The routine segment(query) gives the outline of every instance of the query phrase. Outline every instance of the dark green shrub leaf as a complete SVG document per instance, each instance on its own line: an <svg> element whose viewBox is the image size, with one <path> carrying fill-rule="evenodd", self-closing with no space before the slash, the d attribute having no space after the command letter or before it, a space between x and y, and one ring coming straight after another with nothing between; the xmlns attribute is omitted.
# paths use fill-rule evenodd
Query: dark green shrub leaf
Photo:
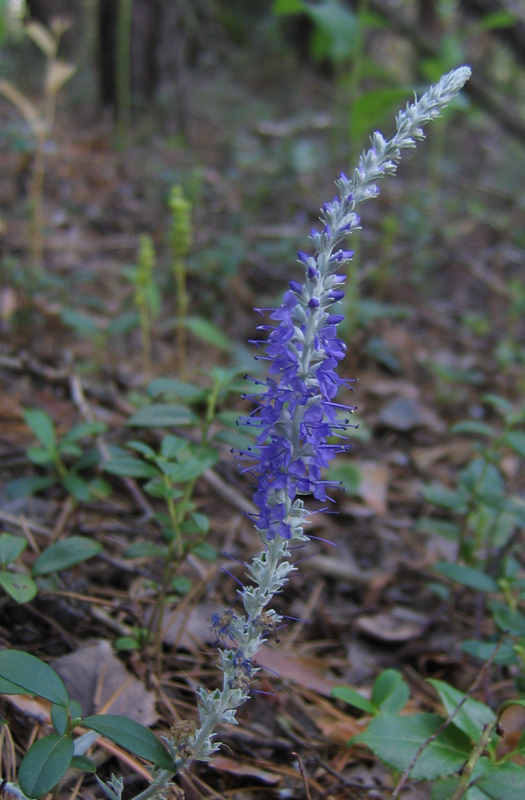
<svg viewBox="0 0 525 800"><path fill-rule="evenodd" d="M154 497L176 500L182 497L184 492L171 486L166 486L160 477L155 477L148 481L143 487L145 492Z"/></svg>
<svg viewBox="0 0 525 800"><path fill-rule="evenodd" d="M128 457L112 458L104 464L104 470L112 474L135 478L150 478L159 475L159 470L151 464L136 458Z"/></svg>
<svg viewBox="0 0 525 800"><path fill-rule="evenodd" d="M143 427L182 427L198 423L198 419L194 413L188 408L184 406L165 404L153 404L140 409L132 415L126 424L130 426Z"/></svg>
<svg viewBox="0 0 525 800"><path fill-rule="evenodd" d="M168 393L174 395L183 400L189 403L198 401L202 401L206 399L206 391L195 385L172 378L157 378L150 383L147 389L147 395L152 398Z"/></svg>
<svg viewBox="0 0 525 800"><path fill-rule="evenodd" d="M145 558L160 557L162 558L166 556L166 548L160 545L145 541L137 542L132 544L125 550L124 555L125 558Z"/></svg>
<svg viewBox="0 0 525 800"><path fill-rule="evenodd" d="M495 721L495 715L488 706L471 698L467 698L463 705L454 717L453 724L465 733L474 743L479 740L483 732L484 726ZM436 690L449 717L464 698L464 694L445 682L435 679L428 679L428 681Z"/></svg>
<svg viewBox="0 0 525 800"><path fill-rule="evenodd" d="M30 461L35 464L41 466L46 465L51 463L53 459L53 453L48 450L44 448L38 447L27 447L26 453Z"/></svg>
<svg viewBox="0 0 525 800"><path fill-rule="evenodd" d="M493 656L494 652L497 647L497 643L482 642L475 640L466 640L461 646L464 652L481 661L485 662ZM512 646L507 643L503 643L494 659L494 663L508 665L518 663L517 655Z"/></svg>
<svg viewBox="0 0 525 800"><path fill-rule="evenodd" d="M416 525L416 531L431 534L436 534L450 541L458 541L460 537L460 529L458 525L450 521L431 518L427 518L418 521Z"/></svg>
<svg viewBox="0 0 525 800"><path fill-rule="evenodd" d="M0 562L4 567L16 560L27 547L27 539L23 536L18 536L7 533L2 533L0 536Z"/></svg>
<svg viewBox="0 0 525 800"><path fill-rule="evenodd" d="M463 585L481 592L497 592L499 589L498 585L492 578L482 571L463 565L457 564L450 562L439 562L434 565L433 569L440 574Z"/></svg>
<svg viewBox="0 0 525 800"><path fill-rule="evenodd" d="M65 539L52 545L43 552L36 560L33 567L33 576L39 576L65 569L95 556L103 549L101 544L95 540L80 536L70 536Z"/></svg>
<svg viewBox="0 0 525 800"><path fill-rule="evenodd" d="M157 458L157 454L153 448L146 444L140 441L130 441L126 443L127 447L141 453L146 459L153 460Z"/></svg>
<svg viewBox="0 0 525 800"><path fill-rule="evenodd" d="M519 455L523 458L525 458L525 433L520 431L508 432L504 438L504 444L505 444L512 449Z"/></svg>
<svg viewBox="0 0 525 800"><path fill-rule="evenodd" d="M28 602L34 598L38 591L38 587L30 577L24 574L7 572L0 572L0 585L9 596L20 604Z"/></svg>
<svg viewBox="0 0 525 800"><path fill-rule="evenodd" d="M45 412L39 409L28 409L23 412L24 419L33 432L36 437L48 451L54 451L56 448L56 436L54 424L50 416Z"/></svg>
<svg viewBox="0 0 525 800"><path fill-rule="evenodd" d="M96 771L96 766L92 759L86 756L82 755L80 756L73 756L70 766L74 768L82 770L86 772L95 773Z"/></svg>
<svg viewBox="0 0 525 800"><path fill-rule="evenodd" d="M167 435L162 439L160 453L162 457L167 460L172 460L177 458L188 446L188 442L180 437L172 435Z"/></svg>
<svg viewBox="0 0 525 800"><path fill-rule="evenodd" d="M185 321L185 326L193 335L204 343L209 344L226 353L232 352L232 344L220 329L210 321L201 317L193 316L188 316Z"/></svg>
<svg viewBox="0 0 525 800"><path fill-rule="evenodd" d="M425 487L422 493L425 500L430 503L439 507L458 511L466 509L466 494L462 491L449 490L440 485L436 484Z"/></svg>
<svg viewBox="0 0 525 800"><path fill-rule="evenodd" d="M164 746L149 729L137 722L117 715L95 715L83 719L82 724L108 738L128 750L132 753L145 759L162 768L175 771L172 758Z"/></svg>
<svg viewBox="0 0 525 800"><path fill-rule="evenodd" d="M482 759L483 766L485 767L483 774L476 782L476 788L482 792L491 800L522 800L525 796L525 770L522 765L511 762L505 762L499 765L491 763L489 759Z"/></svg>
<svg viewBox="0 0 525 800"><path fill-rule="evenodd" d="M350 744L360 743L365 744L386 764L397 771L402 772L409 767L418 750L436 731L443 721L440 717L430 714L420 714L408 717L403 717L386 713L383 713L371 720L365 732L351 738ZM471 754L472 746L469 738L458 729L449 724L424 750L411 772L411 777L417 780L432 780L452 773L461 768Z"/></svg>
<svg viewBox="0 0 525 800"><path fill-rule="evenodd" d="M188 593L192 589L192 584L190 579L184 576L175 576L170 583L171 588L179 594L183 595Z"/></svg>
<svg viewBox="0 0 525 800"><path fill-rule="evenodd" d="M88 502L91 498L91 493L89 483L77 475L73 474L67 474L62 480L64 486L70 495L80 502Z"/></svg>
<svg viewBox="0 0 525 800"><path fill-rule="evenodd" d="M376 680L373 687L371 699L374 705L380 708L383 713L385 711L394 714L402 710L408 701L410 694L409 688L399 671L392 669L387 669Z"/></svg>
<svg viewBox="0 0 525 800"><path fill-rule="evenodd" d="M210 522L208 517L204 514L197 512L192 512L189 517L181 527L182 532L187 536L204 536L210 531Z"/></svg>
<svg viewBox="0 0 525 800"><path fill-rule="evenodd" d="M30 798L38 798L50 791L61 780L68 768L74 755L74 745L72 739L56 734L51 734L34 742L22 760L19 769L18 778L20 787L26 796Z"/></svg>
<svg viewBox="0 0 525 800"><path fill-rule="evenodd" d="M107 425L102 422L95 421L91 422L83 422L76 426L62 438L62 444L66 443L68 444L76 442L84 438L95 436L105 433L107 429Z"/></svg>
<svg viewBox="0 0 525 800"><path fill-rule="evenodd" d="M342 701L369 714L376 714L378 710L374 704L350 687L343 686L333 687L330 693L331 697Z"/></svg>
<svg viewBox="0 0 525 800"><path fill-rule="evenodd" d="M36 657L24 652L15 650L2 650L0 654L0 677L24 689L26 693L47 699L52 703L67 706L69 702L67 691L61 679L50 666Z"/></svg>
<svg viewBox="0 0 525 800"><path fill-rule="evenodd" d="M210 447L205 446L201 446L192 450L191 456L181 462L174 464L166 464L163 469L173 483L182 483L197 478L207 469L213 466L218 460L218 454L216 450Z"/></svg>
<svg viewBox="0 0 525 800"><path fill-rule="evenodd" d="M54 485L58 482L58 478L54 476L46 476L25 477L16 479L8 484L6 491L8 499L17 499L29 496L40 491L42 491Z"/></svg>
<svg viewBox="0 0 525 800"><path fill-rule="evenodd" d="M218 555L216 548L212 545L206 542L200 542L191 548L191 553L196 556L205 560L213 562L217 559Z"/></svg>
<svg viewBox="0 0 525 800"><path fill-rule="evenodd" d="M450 429L450 433L455 434L467 433L470 434L492 437L496 436L497 432L493 427L485 423L473 420L466 420L453 425Z"/></svg>
<svg viewBox="0 0 525 800"><path fill-rule="evenodd" d="M62 705L53 704L51 707L51 720L57 734L62 736L67 732L68 718L68 713L66 708Z"/></svg>

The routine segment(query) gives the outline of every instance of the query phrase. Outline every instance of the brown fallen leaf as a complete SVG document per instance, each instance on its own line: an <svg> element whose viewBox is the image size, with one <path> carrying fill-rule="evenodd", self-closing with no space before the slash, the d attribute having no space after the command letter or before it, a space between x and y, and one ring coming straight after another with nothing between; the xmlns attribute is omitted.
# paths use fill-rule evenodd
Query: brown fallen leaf
<svg viewBox="0 0 525 800"><path fill-rule="evenodd" d="M373 615L362 616L356 622L356 627L360 632L379 640L387 642L405 642L422 635L428 623L428 617L403 606L396 606L388 611L383 611Z"/></svg>
<svg viewBox="0 0 525 800"><path fill-rule="evenodd" d="M258 779L268 784L276 785L280 780L282 776L259 767L257 765L244 762L222 756L212 758L208 765L214 769L227 772L239 776L246 776Z"/></svg>
<svg viewBox="0 0 525 800"><path fill-rule="evenodd" d="M72 653L53 662L53 667L62 679L71 697L80 703L85 716L96 713L104 707L104 712L121 715L147 726L154 724L157 720L154 692L146 690L143 684L131 675L114 653L110 644L105 639L81 647Z"/></svg>
<svg viewBox="0 0 525 800"><path fill-rule="evenodd" d="M357 493L367 505L370 508L378 514L387 514L387 495L390 478L390 470L387 464L377 461L360 461L358 466L361 476L361 480L357 489Z"/></svg>
<svg viewBox="0 0 525 800"><path fill-rule="evenodd" d="M341 682L325 677L327 669L327 664L324 660L311 656L301 656L287 653L268 644L262 647L256 656L257 666L265 667L273 674L277 674L278 679L288 680L328 697L332 689Z"/></svg>

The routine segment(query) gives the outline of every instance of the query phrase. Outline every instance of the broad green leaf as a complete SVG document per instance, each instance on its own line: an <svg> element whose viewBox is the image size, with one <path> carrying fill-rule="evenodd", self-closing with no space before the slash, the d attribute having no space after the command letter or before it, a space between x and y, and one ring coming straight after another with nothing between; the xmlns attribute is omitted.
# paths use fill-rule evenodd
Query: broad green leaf
<svg viewBox="0 0 525 800"><path fill-rule="evenodd" d="M149 729L137 722L118 715L95 715L83 719L82 725L98 732L134 754L143 758L164 769L175 771L173 760L164 746Z"/></svg>
<svg viewBox="0 0 525 800"><path fill-rule="evenodd" d="M66 734L68 722L68 710L62 705L53 704L51 707L51 720L57 734L61 736Z"/></svg>
<svg viewBox="0 0 525 800"><path fill-rule="evenodd" d="M0 536L0 562L4 567L16 560L26 548L28 543L26 538L23 536L18 536L7 533L2 533Z"/></svg>
<svg viewBox="0 0 525 800"><path fill-rule="evenodd" d="M437 572L442 575L463 585L481 592L498 592L499 588L495 580L482 571L463 565L445 561L436 563L433 568Z"/></svg>
<svg viewBox="0 0 525 800"><path fill-rule="evenodd" d="M492 600L487 603L495 623L502 631L509 631L510 636L525 637L525 615L519 609L513 610L505 603Z"/></svg>
<svg viewBox="0 0 525 800"><path fill-rule="evenodd" d="M182 491L171 486L166 486L160 477L155 477L148 481L143 487L144 491L154 497L158 497L162 498L175 500L180 498L184 495Z"/></svg>
<svg viewBox="0 0 525 800"><path fill-rule="evenodd" d="M398 716L383 712L369 722L366 731L353 737L350 741L352 745L358 743L365 744L387 765L401 773L408 768L421 745L425 744L441 725L443 721L440 717L430 714L420 714L408 717ZM423 751L410 774L415 780L432 780L452 773L461 768L471 754L472 746L470 740L462 731L449 725Z"/></svg>
<svg viewBox="0 0 525 800"><path fill-rule="evenodd" d="M336 0L324 0L317 5L305 4L305 10L316 25L312 39L312 53L315 59L329 58L337 63L342 63L348 60L353 54L357 44L359 33L359 25L356 17L349 7L342 5Z"/></svg>
<svg viewBox="0 0 525 800"><path fill-rule="evenodd" d="M431 796L431 800L450 800L454 791L457 787L459 780L457 777L447 777L437 781L432 788ZM482 792L474 785L467 789L466 793L463 796L462 800L488 800L487 795Z"/></svg>
<svg viewBox="0 0 525 800"><path fill-rule="evenodd" d="M487 759L483 759L483 762L486 767L481 777L477 780L476 787L486 795L491 800L522 800L525 796L525 770L523 766L512 762L505 762L499 765L493 764Z"/></svg>
<svg viewBox="0 0 525 800"><path fill-rule="evenodd" d="M76 426L62 438L62 444L76 442L84 438L102 434L107 431L107 425L100 421L94 421L92 422L83 422Z"/></svg>
<svg viewBox="0 0 525 800"><path fill-rule="evenodd" d="M200 542L191 548L191 553L198 557L212 562L217 560L218 554L216 548L212 545L207 542Z"/></svg>
<svg viewBox="0 0 525 800"><path fill-rule="evenodd" d="M397 109L400 102L411 97L413 93L411 89L395 87L396 88L379 88L361 94L352 104L350 114L349 129L351 141L359 144L371 129L377 129L381 124L385 116L393 109Z"/></svg>
<svg viewBox="0 0 525 800"><path fill-rule="evenodd" d="M330 479L341 483L342 487L347 494L351 495L355 495L358 491L362 481L362 475L358 467L355 465L338 461L330 471Z"/></svg>
<svg viewBox="0 0 525 800"><path fill-rule="evenodd" d="M82 449L79 445L62 440L59 445L58 448L60 455L63 456L76 459L80 457L83 453Z"/></svg>
<svg viewBox="0 0 525 800"><path fill-rule="evenodd" d="M208 517L204 514L197 512L192 512L189 518L185 521L181 527L182 532L187 536L204 536L210 531L210 522Z"/></svg>
<svg viewBox="0 0 525 800"><path fill-rule="evenodd" d="M342 701L369 714L376 714L378 710L374 704L350 687L342 686L337 686L332 689L330 693L331 697Z"/></svg>
<svg viewBox="0 0 525 800"><path fill-rule="evenodd" d="M32 446L27 448L26 453L31 462L35 464L40 466L50 464L53 460L53 453L47 449L40 447Z"/></svg>
<svg viewBox="0 0 525 800"><path fill-rule="evenodd" d="M458 511L466 509L466 494L462 491L449 490L439 484L434 484L424 488L422 493L425 500L430 503L439 507Z"/></svg>
<svg viewBox="0 0 525 800"><path fill-rule="evenodd" d="M89 483L79 476L71 473L65 476L62 480L63 485L70 495L80 502L88 502L91 498L91 493Z"/></svg>
<svg viewBox="0 0 525 800"><path fill-rule="evenodd" d="M126 424L130 426L143 427L182 427L198 423L198 419L194 413L188 408L184 406L169 404L151 404L140 409L132 415Z"/></svg>
<svg viewBox="0 0 525 800"><path fill-rule="evenodd" d="M436 534L450 541L458 541L460 537L460 529L458 525L447 520L440 520L432 518L426 518L418 521L416 525L416 531L431 534Z"/></svg>
<svg viewBox="0 0 525 800"><path fill-rule="evenodd" d="M162 558L166 556L166 547L149 542L144 541L142 542L137 542L130 545L124 552L124 558L145 558L160 557Z"/></svg>
<svg viewBox="0 0 525 800"><path fill-rule="evenodd" d="M88 772L93 773L97 772L96 771L96 766L92 759L84 755L79 755L77 756L73 756L70 767L78 769Z"/></svg>
<svg viewBox="0 0 525 800"><path fill-rule="evenodd" d="M63 322L77 333L87 337L97 335L100 331L98 325L86 314L67 308L61 311L59 315Z"/></svg>
<svg viewBox="0 0 525 800"><path fill-rule="evenodd" d="M223 352L230 353L232 349L232 344L230 341L218 327L208 320L201 317L193 316L188 316L185 321L185 327L197 338L206 344L209 344Z"/></svg>
<svg viewBox="0 0 525 800"><path fill-rule="evenodd" d="M497 643L482 642L475 640L467 640L461 644L462 650L473 657L485 662L493 656L494 652L497 647ZM507 643L503 643L494 659L494 663L508 665L518 663L516 653L511 645Z"/></svg>
<svg viewBox="0 0 525 800"><path fill-rule="evenodd" d="M514 431L506 434L504 438L504 444L505 444L512 449L519 455L523 458L525 458L525 433L520 431Z"/></svg>
<svg viewBox="0 0 525 800"><path fill-rule="evenodd" d="M123 636L115 640L114 646L117 651L125 651L136 650L140 648L140 644L136 638L129 636Z"/></svg>
<svg viewBox="0 0 525 800"><path fill-rule="evenodd" d="M17 499L29 496L40 491L42 491L54 485L58 482L58 478L54 476L37 476L33 477L25 477L14 480L7 485L6 494L9 499Z"/></svg>
<svg viewBox="0 0 525 800"><path fill-rule="evenodd" d="M410 690L399 671L392 669L387 669L376 680L373 687L371 699L374 705L380 707L382 712L388 712L394 714L400 712L406 704L410 696Z"/></svg>
<svg viewBox="0 0 525 800"><path fill-rule="evenodd" d="M172 435L167 435L162 439L160 451L162 458L169 460L176 459L188 446L188 442L180 437Z"/></svg>
<svg viewBox="0 0 525 800"><path fill-rule="evenodd" d="M170 587L179 594L183 595L188 593L192 587L192 583L190 579L184 576L175 576L170 583Z"/></svg>
<svg viewBox="0 0 525 800"><path fill-rule="evenodd" d="M26 689L15 684L0 677L0 695L4 694L7 695L28 694L27 693Z"/></svg>
<svg viewBox="0 0 525 800"><path fill-rule="evenodd" d="M471 698L468 698L454 717L453 724L469 736L473 743L480 739L485 725L495 721L495 715L488 706ZM465 695L445 682L435 679L428 679L428 681L436 690L448 716L453 713L463 699Z"/></svg>
<svg viewBox="0 0 525 800"><path fill-rule="evenodd" d="M30 577L24 574L7 572L0 572L0 585L4 590L8 594L17 602L21 604L28 602L34 598L38 591L38 587Z"/></svg>
<svg viewBox="0 0 525 800"><path fill-rule="evenodd" d="M482 400L487 403L488 403L506 415L510 414L514 411L514 407L512 403L506 398L496 395L488 393L482 396Z"/></svg>
<svg viewBox="0 0 525 800"><path fill-rule="evenodd" d="M81 536L69 536L61 541L57 542L46 549L36 560L33 567L33 576L39 576L66 569L76 564L84 561L97 555L103 548L101 544L96 540Z"/></svg>
<svg viewBox="0 0 525 800"><path fill-rule="evenodd" d="M37 438L47 450L52 451L56 448L56 436L54 423L49 415L45 412L39 409L26 409L23 413L26 422Z"/></svg>
<svg viewBox="0 0 525 800"><path fill-rule="evenodd" d="M126 443L127 447L141 453L144 456L149 460L157 459L157 454L153 448L146 444L142 442L138 441L130 441Z"/></svg>
<svg viewBox="0 0 525 800"><path fill-rule="evenodd" d="M459 477L460 485L464 487L470 493L474 493L480 498L483 503L488 504L490 498L500 498L504 493L504 485L502 476L498 469L492 464L487 464L484 459L480 458L474 460L461 472Z"/></svg>
<svg viewBox="0 0 525 800"><path fill-rule="evenodd" d="M70 701L64 683L54 670L47 664L36 657L24 652L15 650L2 650L0 654L0 677L24 689L26 693L47 699L52 703L67 706Z"/></svg>
<svg viewBox="0 0 525 800"><path fill-rule="evenodd" d="M467 433L470 434L492 437L496 436L497 432L492 426L482 422L474 420L465 420L453 425L450 429L450 433L455 434Z"/></svg>
<svg viewBox="0 0 525 800"><path fill-rule="evenodd" d="M135 478L151 478L159 475L159 470L153 465L142 460L131 457L122 457L118 458L114 458L104 463L104 470L112 474Z"/></svg>
<svg viewBox="0 0 525 800"><path fill-rule="evenodd" d="M147 389L147 395L153 399L160 395L168 393L176 396L190 403L197 401L201 401L206 399L206 391L198 386L172 378L157 378L150 383Z"/></svg>
<svg viewBox="0 0 525 800"><path fill-rule="evenodd" d="M193 456L177 464L166 464L163 469L173 483L180 483L195 479L199 476L207 469L213 466L218 460L218 455L217 451L210 447L202 446Z"/></svg>
<svg viewBox="0 0 525 800"><path fill-rule="evenodd" d="M51 734L34 742L25 755L19 767L18 778L20 787L26 796L30 798L38 798L50 791L61 780L69 766L74 755L74 745L72 739L56 734Z"/></svg>

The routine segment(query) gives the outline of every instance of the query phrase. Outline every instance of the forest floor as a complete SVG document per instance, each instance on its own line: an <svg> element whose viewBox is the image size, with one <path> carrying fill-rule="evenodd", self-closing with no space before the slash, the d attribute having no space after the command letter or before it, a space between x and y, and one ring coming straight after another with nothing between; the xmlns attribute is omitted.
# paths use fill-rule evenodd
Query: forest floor
<svg viewBox="0 0 525 800"><path fill-rule="evenodd" d="M40 550L72 534L94 538L104 545L100 555L42 582L36 599L21 605L1 595L0 645L29 651L53 664L87 714L100 710L132 716L162 734L195 711L194 689L219 684L211 616L232 605L244 566L221 555L248 562L260 545L245 512L252 493L225 444L212 474L199 478L195 498L198 510L212 520L207 540L220 555L215 562L189 555L179 569L191 588L168 606L160 672L145 653L114 651L113 640L145 624L162 567L160 558L124 558L125 549L135 541L162 542L161 527L151 516L161 502L143 494L140 482L106 475L112 494L78 505L59 486L29 498L10 499L5 490L12 479L45 472L30 463L25 450L36 442L23 417L24 408L42 408L54 419L60 437L81 421L96 419L107 424L103 445L122 445L139 435L124 425L145 398L145 387L153 377L180 377L175 331L176 297L170 269L167 198L170 187L180 182L193 201L194 246L188 260L189 311L212 320L232 343L227 353L188 334L189 381L204 384L203 371L218 365L253 370L248 341L257 322L252 307L275 304L290 278L296 278L295 250L309 248L306 238L341 169L350 170L345 139L327 82L319 77L272 83L232 67L193 80L187 144L153 133L143 120L132 130L127 145L117 150L110 124L76 123L74 111L62 108L46 161L44 278L30 274L27 219L31 158L15 146L20 132L15 112L2 103L1 177L0 380L0 520L3 531L26 536L30 545L18 563L28 571ZM368 722L366 715L329 698L333 686L350 685L368 697L374 678L386 667L401 670L412 691L409 709L439 711L439 703L426 678L440 678L467 692L478 678L481 664L460 649L464 640L491 634L491 621L479 619L477 593L464 587L437 592L453 585L432 569L435 562L456 559L458 545L425 528L424 520L435 511L423 499L424 486L439 483L451 489L475 452L475 437L449 433L452 424L467 419L499 424L499 415L485 397L493 393L519 406L525 388L523 302L513 283L523 262L523 197L518 188L525 172L518 144L502 136L497 124L473 109L449 115L406 160L396 178L383 181L381 198L361 208L363 231L356 236L360 297L348 330L348 356L341 370L360 381L351 399L358 407L353 451L337 466L348 490L335 493L337 515L314 514L310 531L316 538L300 555L301 564L276 606L293 619L263 647L253 699L238 712L239 727L221 729L222 751L209 765L197 764L180 779L187 798L304 797L296 753L302 758L312 798L389 798L394 777L367 749L345 745ZM139 327L133 321L133 289L123 270L136 261L139 234L150 233L157 249L161 312L153 327L151 374L144 375ZM17 752L49 724L49 704L21 695L1 698ZM148 777L143 765L116 746L102 742L94 752L100 775L125 774L126 797L141 789ZM510 673L493 665L474 695L487 702L506 700L514 690ZM61 798L99 796L94 779L72 775L61 788ZM509 450L502 467L514 494L525 491L523 460ZM14 774L14 753L3 737L4 778ZM402 797L430 798L429 784L413 784ZM142 441L159 443L157 429L141 431ZM228 402L227 410L246 410L241 399ZM438 518L454 518L441 508Z"/></svg>

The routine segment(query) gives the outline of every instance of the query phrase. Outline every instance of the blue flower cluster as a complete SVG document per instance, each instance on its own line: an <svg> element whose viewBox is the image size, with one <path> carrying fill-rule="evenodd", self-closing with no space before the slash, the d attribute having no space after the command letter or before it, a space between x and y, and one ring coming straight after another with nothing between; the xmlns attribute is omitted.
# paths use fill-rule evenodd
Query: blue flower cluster
<svg viewBox="0 0 525 800"><path fill-rule="evenodd" d="M249 397L258 403L251 415L240 419L238 424L259 428L255 447L240 452L240 457L256 462L247 469L257 480L254 502L258 510L252 517L258 531L270 542L277 534L287 540L293 538L292 519L304 516L292 513L299 510L298 496L312 495L321 502L329 500L326 489L335 482L322 480L321 472L335 456L348 450L349 444L336 441L348 427L349 418L340 414L351 414L356 408L333 402L341 386L351 387L351 381L340 377L335 370L346 351L346 345L337 335L337 327L344 317L333 312L331 306L345 297L341 288L347 276L334 272L352 259L352 251L334 250L338 242L358 227L360 218L349 210L353 200L348 195L343 202L338 198L323 207L323 221L336 218L338 223L335 231L327 221L322 232L312 231L311 239L318 251L314 257L298 252L299 262L305 272L305 284L291 281L280 308L274 309L256 309L259 313L270 312L270 319L277 321L278 325L262 324L256 330L269 332L267 341L253 340L254 344L265 347L265 356L255 356L270 362L266 382L250 379L261 389ZM343 174L340 182L348 182Z"/></svg>

